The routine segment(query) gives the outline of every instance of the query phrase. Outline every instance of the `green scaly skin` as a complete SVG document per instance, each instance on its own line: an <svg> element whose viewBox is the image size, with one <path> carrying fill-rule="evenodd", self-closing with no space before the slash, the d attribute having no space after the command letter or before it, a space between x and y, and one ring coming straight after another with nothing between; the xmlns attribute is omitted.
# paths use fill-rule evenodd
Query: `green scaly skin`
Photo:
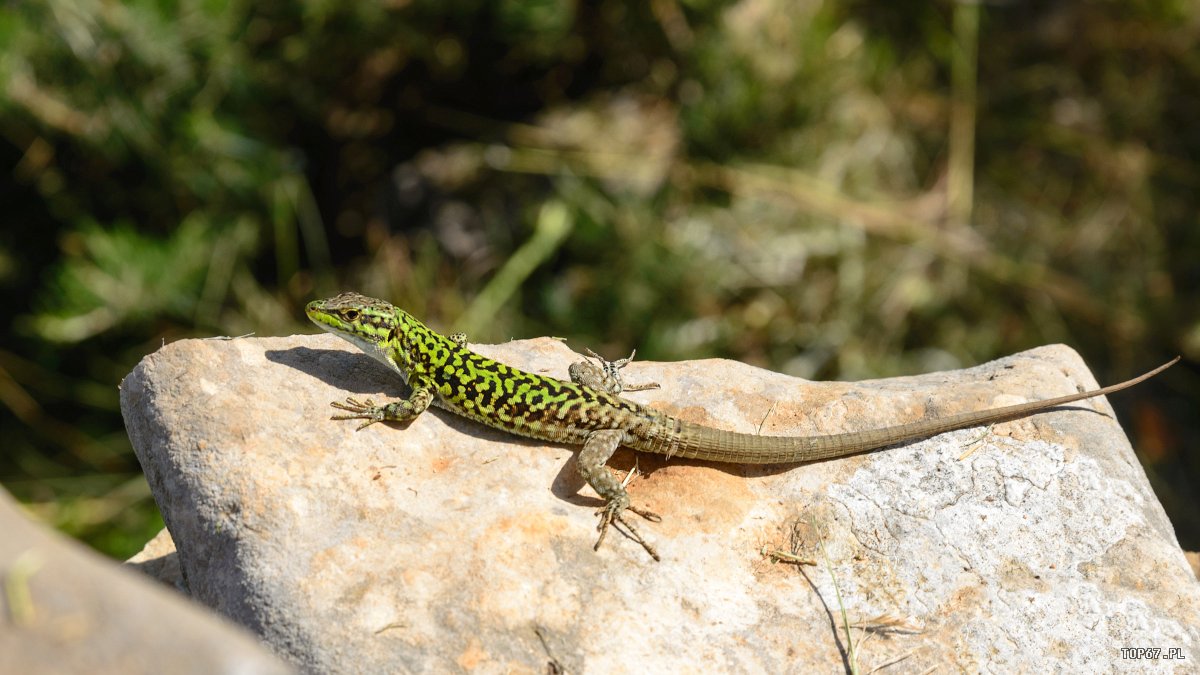
<svg viewBox="0 0 1200 675"><path fill-rule="evenodd" d="M732 463L769 464L810 462L856 454L961 428L992 424L1099 395L1106 395L1137 384L1177 362L1178 358L1134 379L1104 388L1040 401L959 414L878 429L812 437L767 437L720 430L689 423L617 396L623 388L617 371L630 359L596 366L586 361L571 366L571 382L521 371L470 351L462 334L443 336L387 302L348 292L332 298L310 302L305 312L316 325L347 340L401 375L413 392L407 399L383 404L352 399L331 405L349 413L333 419L364 419L359 429L382 421L407 422L433 404L493 428L544 441L583 446L578 462L580 474L607 503L600 510L598 549L612 521L620 522L656 561L659 554L622 515L626 509L655 522L659 516L632 506L623 485L607 470L606 463L619 446L662 455Z"/></svg>

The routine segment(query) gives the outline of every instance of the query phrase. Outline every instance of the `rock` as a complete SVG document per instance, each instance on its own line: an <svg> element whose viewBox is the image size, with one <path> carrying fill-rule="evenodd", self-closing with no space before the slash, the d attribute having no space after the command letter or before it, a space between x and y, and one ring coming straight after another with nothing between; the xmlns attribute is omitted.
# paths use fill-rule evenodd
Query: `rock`
<svg viewBox="0 0 1200 675"><path fill-rule="evenodd" d="M163 529L143 547L142 551L125 562L126 567L136 570L177 590L185 591L176 549L168 530Z"/></svg>
<svg viewBox="0 0 1200 675"><path fill-rule="evenodd" d="M80 545L29 521L6 492L0 489L0 610L0 673L235 673L239 675L294 672L245 632L177 594L128 571Z"/></svg>
<svg viewBox="0 0 1200 675"><path fill-rule="evenodd" d="M403 428L379 423L356 433L357 422L328 420L334 399L403 396L399 377L332 335L175 342L143 360L122 385L122 408L133 443L176 544L191 595L254 631L303 669L330 673L464 670L537 672L555 663L569 671L833 671L846 667L843 609L854 627L855 659L864 672L899 658L898 670L1036 671L1191 666L1200 658L1200 593L1168 522L1105 399L1094 399L1017 421L955 432L874 453L804 466L755 467L672 460L620 451L612 464L645 473L629 486L634 503L662 514L664 522L640 524L664 558L659 564L617 531L594 553L597 498L577 478L570 448L523 440L433 409ZM627 383L660 382L663 388L627 396L695 422L764 435L828 434L1061 395L1097 385L1073 350L1053 345L962 371L857 383L811 383L726 360L632 364L625 372ZM541 339L472 348L517 367L561 378L577 357L559 341ZM1119 647L1178 647L1186 662L1123 661ZM763 551L789 553L816 566L776 563Z"/></svg>

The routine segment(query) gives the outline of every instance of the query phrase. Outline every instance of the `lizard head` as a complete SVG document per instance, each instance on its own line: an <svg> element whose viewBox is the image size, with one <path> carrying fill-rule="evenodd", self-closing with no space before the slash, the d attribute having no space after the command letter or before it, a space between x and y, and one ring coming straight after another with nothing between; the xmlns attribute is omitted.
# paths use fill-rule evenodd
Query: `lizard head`
<svg viewBox="0 0 1200 675"><path fill-rule="evenodd" d="M402 375L407 376L406 370L394 361L399 352L393 343L413 319L403 311L387 302L352 292L347 292L328 299L311 301L306 307L306 314L311 321L321 328L350 342L369 355L381 361Z"/></svg>

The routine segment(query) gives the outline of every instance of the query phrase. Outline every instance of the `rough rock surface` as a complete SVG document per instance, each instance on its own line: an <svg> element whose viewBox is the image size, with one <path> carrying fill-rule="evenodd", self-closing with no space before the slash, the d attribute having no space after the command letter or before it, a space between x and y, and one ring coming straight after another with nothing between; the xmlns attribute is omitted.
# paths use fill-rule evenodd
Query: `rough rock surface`
<svg viewBox="0 0 1200 675"><path fill-rule="evenodd" d="M832 672L846 665L845 608L862 672L900 658L887 672L926 672L930 667L1007 672L1191 669L1200 657L1200 593L1173 532L1105 399L1096 399L990 428L964 430L866 455L801 466L754 468L639 456L640 477L629 486L634 502L663 515L663 523L640 526L664 557L660 564L618 532L593 553L598 499L576 477L572 449L522 440L433 409L403 428L329 420L329 402L350 396L397 397L406 391L394 374L332 335L177 342L144 359L122 385L122 407L130 435L176 544L186 586L193 596L255 631L296 664L321 672L447 671L543 672L554 662L571 672L696 671ZM1049 397L1097 386L1076 353L1053 345L959 372L855 383L811 383L726 360L633 364L624 372L629 383L657 381L663 388L627 396L698 423L765 435L828 434ZM472 348L522 369L563 377L576 355L558 341L541 339ZM1184 661L1123 660L1121 647L1178 647ZM786 551L818 563L813 567L772 562L762 551ZM612 464L628 470L635 455L622 449Z"/></svg>
<svg viewBox="0 0 1200 675"><path fill-rule="evenodd" d="M7 493L0 489L0 673L122 673L239 674L288 673L294 670L257 643L251 635L151 580L118 568L117 564L28 520Z"/></svg>
<svg viewBox="0 0 1200 675"><path fill-rule="evenodd" d="M146 544L140 552L125 562L125 567L136 570L177 590L186 592L178 559L178 555L173 541L167 529L163 529L152 539Z"/></svg>

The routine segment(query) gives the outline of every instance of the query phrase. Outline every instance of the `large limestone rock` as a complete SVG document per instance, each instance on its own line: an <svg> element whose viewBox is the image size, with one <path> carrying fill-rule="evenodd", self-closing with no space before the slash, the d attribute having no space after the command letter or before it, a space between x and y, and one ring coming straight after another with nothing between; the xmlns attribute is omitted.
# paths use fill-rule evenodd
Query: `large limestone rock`
<svg viewBox="0 0 1200 675"><path fill-rule="evenodd" d="M110 674L175 673L255 675L294 672L244 631L174 593L61 536L28 520L6 492L0 489L0 673Z"/></svg>
<svg viewBox="0 0 1200 675"><path fill-rule="evenodd" d="M834 672L849 660L842 611L849 621L855 659L863 672L900 658L887 672L923 672L936 667L970 671L1188 670L1200 659L1200 592L1166 518L1106 401L1100 398L986 429L964 430L866 455L810 465L761 468L636 457L642 476L629 485L634 502L663 515L663 523L640 526L664 557L660 564L618 532L594 553L596 497L576 478L572 448L528 442L433 409L404 428L331 421L329 402L347 397L399 397L405 390L394 374L333 336L177 342L144 359L122 385L122 406L131 438L175 541L186 588L194 597L255 631L297 665L321 672L447 671L542 672L555 663L570 672L703 671ZM1074 351L1055 345L962 371L860 383L811 383L732 362L636 363L624 371L628 382L658 381L663 388L627 396L692 421L764 435L828 434L1061 395L1097 385ZM514 366L563 378L576 356L558 341L543 339L473 348ZM1175 647L1186 661L1124 660L1121 647ZM765 553L781 552L816 565L781 563ZM636 458L622 450L613 464L628 470Z"/></svg>

